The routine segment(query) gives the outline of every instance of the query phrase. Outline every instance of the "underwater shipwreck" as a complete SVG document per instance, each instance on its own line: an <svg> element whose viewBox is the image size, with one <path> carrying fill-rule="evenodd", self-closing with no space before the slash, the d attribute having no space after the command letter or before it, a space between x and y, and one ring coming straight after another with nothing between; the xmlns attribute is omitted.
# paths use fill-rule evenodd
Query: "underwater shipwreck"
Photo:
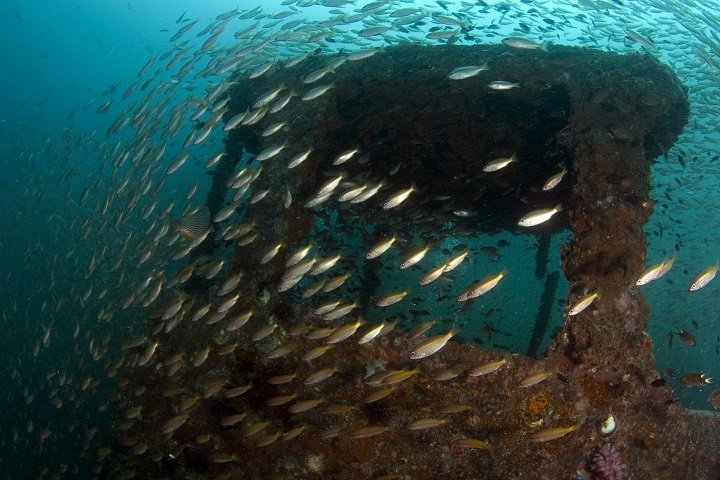
<svg viewBox="0 0 720 480"><path fill-rule="evenodd" d="M648 55L625 55L553 45L548 51L511 49L504 45L467 47L402 45L365 55L311 55L295 65L277 65L262 74L236 73L228 90L225 149L210 172L212 184L206 203L187 215L203 228L176 242L177 273L158 300L147 302L147 342L130 346L131 358L118 373L116 439L101 471L111 478L242 478L425 479L432 478L541 479L590 478L720 478L719 418L679 406L655 367L650 336L646 332L649 309L635 283L645 269L646 238L643 228L653 210L649 181L651 162L674 144L689 118L687 93L670 69ZM457 320L410 312L421 303L428 310L441 301L434 283L472 266L465 250L440 247L450 239L471 243L474 235L501 232L535 236L547 250L549 236L567 229L572 237L562 248L562 272L547 271L547 253L538 253L536 274L550 300L556 292L560 273L568 280L567 307L582 305L551 332L546 300L536 315L529 351L523 354L472 344L453 328ZM481 314L466 306L479 296L512 281L513 273L495 265L464 273L470 281L447 282L442 300L468 321ZM525 227L517 221L538 208L549 220ZM461 65L478 66L467 78L453 79L447 75ZM544 352L539 348L544 334L554 339Z"/></svg>

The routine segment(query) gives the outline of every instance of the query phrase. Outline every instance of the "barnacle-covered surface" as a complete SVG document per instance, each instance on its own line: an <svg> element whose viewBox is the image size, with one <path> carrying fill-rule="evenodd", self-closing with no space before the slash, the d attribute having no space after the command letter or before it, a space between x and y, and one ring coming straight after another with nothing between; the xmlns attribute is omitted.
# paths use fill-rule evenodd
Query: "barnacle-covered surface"
<svg viewBox="0 0 720 480"><path fill-rule="evenodd" d="M645 238L641 229L653 209L648 197L649 163L674 141L689 117L685 92L669 70L647 55L621 56L584 49L557 47L548 52L509 51L504 47L427 47L402 45L338 67L332 89L307 102L297 98L267 119L229 131L225 155L216 168L207 205L214 217L236 200L233 222L218 221L199 254L187 261L194 275L160 298L149 314L148 335L163 342L140 345L120 381L123 391L116 396L117 438L104 470L112 477L141 475L156 478L434 478L572 478L606 439L599 434L600 424L612 413L619 426L609 439L627 463L631 478L717 478L717 438L706 434L719 426L716 419L690 413L672 402L670 390L657 382L650 338L645 334L647 307L634 284L644 265ZM478 234L509 230L519 234L518 218L540 205L565 207L551 221L521 232L538 236L547 250L547 236L569 226L573 237L563 249L563 271L569 282L569 304L596 290L602 295L579 315L566 317L544 359L474 346L455 337L436 353L418 361L409 355L429 336L445 333L451 327L416 336L411 330L432 317L414 312L417 303L439 303L432 285L418 285L418 280L436 264L400 270L399 265L413 248L471 242ZM316 55L291 68L279 68L257 78L234 77L226 123L278 87L301 95L325 80L306 86L301 79L338 58ZM309 244L310 271L296 286L288 287L288 258ZM378 194L362 203L340 202L338 196L357 186L383 183ZM487 62L491 70L460 82L445 79L456 65ZM395 234L401 238L389 253L369 261L365 256L374 244ZM339 289L304 296L313 283L351 274ZM564 181L550 192L538 188L561 164L570 170ZM516 154L518 160L500 172L482 172L487 161ZM393 307L377 307L377 299L402 288L411 292ZM328 200L313 202L322 185L342 174L338 188ZM383 209L383 201L413 185L412 194L396 208ZM489 81L522 79L521 88L499 91L486 88ZM318 335L323 330L355 326L358 332L346 339ZM334 299L349 312L336 318L316 310ZM449 309L456 326L478 314L470 308ZM312 267L339 254L340 259L330 271L312 276ZM388 327L370 342L358 344L360 336L382 322ZM219 295L225 281L242 271L242 279L231 293ZM446 290L453 301L466 288L459 276ZM329 349L312 361L301 358L330 339ZM312 148L307 160L288 170L291 157ZM332 165L338 154L357 148L359 153L344 163ZM407 428L423 418L441 420L428 429ZM260 134L274 122L287 122L281 134ZM548 442L535 441L551 434L545 429L570 427ZM557 289L557 274L544 274L547 291ZM281 145L281 152L260 162L255 157ZM234 294L237 299L224 315L217 310ZM480 374L479 368L503 360L492 373ZM243 227L238 239L228 234L235 225ZM179 298L182 305L176 315L167 315ZM465 272L475 280L493 272ZM207 304L209 313L193 321Z"/></svg>

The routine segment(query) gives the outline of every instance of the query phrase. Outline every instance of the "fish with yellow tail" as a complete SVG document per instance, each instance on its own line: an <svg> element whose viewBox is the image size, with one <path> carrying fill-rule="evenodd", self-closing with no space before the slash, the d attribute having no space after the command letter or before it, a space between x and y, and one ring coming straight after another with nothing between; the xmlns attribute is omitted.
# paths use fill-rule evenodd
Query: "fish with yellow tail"
<svg viewBox="0 0 720 480"><path fill-rule="evenodd" d="M445 263L429 271L423 276L419 282L420 285L425 285L429 284L433 282L437 279L444 273L447 266Z"/></svg>
<svg viewBox="0 0 720 480"><path fill-rule="evenodd" d="M419 191L414 184L409 187L403 190L397 192L390 197L384 202L383 207L385 210L397 207L407 199L411 193Z"/></svg>
<svg viewBox="0 0 720 480"><path fill-rule="evenodd" d="M487 450L492 450L492 446L487 442L483 440L472 438L462 438L453 441L452 444L457 447L462 448L474 449Z"/></svg>
<svg viewBox="0 0 720 480"><path fill-rule="evenodd" d="M487 278L473 284L459 295L457 299L458 301L463 302L473 298L475 298L485 294L495 287L500 281L503 278L507 275L507 270L503 270L499 274Z"/></svg>
<svg viewBox="0 0 720 480"><path fill-rule="evenodd" d="M647 268L636 282L636 286L641 286L656 280L660 278L666 274L670 269L675 261L676 257L674 255L671 259L667 259L658 264L651 267Z"/></svg>
<svg viewBox="0 0 720 480"><path fill-rule="evenodd" d="M561 438L570 433L577 430L581 427L582 423L583 422L579 422L571 426L565 427L554 427L548 428L532 433L529 437L530 440L534 442L545 442L555 440Z"/></svg>
<svg viewBox="0 0 720 480"><path fill-rule="evenodd" d="M519 386L523 388L527 388L536 385L553 376L555 374L551 371L543 371L538 373L533 374L526 377L520 382Z"/></svg>
<svg viewBox="0 0 720 480"><path fill-rule="evenodd" d="M714 279L717 273L720 268L720 262L706 269L699 274L693 281L689 288L690 292L699 290L707 285L711 281Z"/></svg>
<svg viewBox="0 0 720 480"><path fill-rule="evenodd" d="M394 235L389 238L381 241L371 248L367 254L365 259L372 259L376 258L386 252L395 241L398 238Z"/></svg>
<svg viewBox="0 0 720 480"><path fill-rule="evenodd" d="M563 165L561 171L555 174L548 178L548 180L544 183L543 187L543 191L547 191L552 189L556 187L560 183L567 172L567 170Z"/></svg>
<svg viewBox="0 0 720 480"><path fill-rule="evenodd" d="M402 299L409 294L409 290L403 290L405 291L394 292L386 295L382 297L377 300L376 305L380 307L386 307L394 304L398 302Z"/></svg>
<svg viewBox="0 0 720 480"><path fill-rule="evenodd" d="M557 213L562 210L562 206L563 205L559 204L552 208L542 209L533 211L529 213L524 216L518 221L518 225L525 227L529 227L538 225L545 222L549 220Z"/></svg>
<svg viewBox="0 0 720 480"><path fill-rule="evenodd" d="M568 312L568 316L573 316L577 315L583 311L593 303L599 296L598 292L594 292L583 297L575 304L572 306Z"/></svg>
<svg viewBox="0 0 720 480"><path fill-rule="evenodd" d="M409 256L404 260L400 266L400 269L406 269L411 267L421 261L429 251L430 245L426 245L426 246L411 252Z"/></svg>
<svg viewBox="0 0 720 480"><path fill-rule="evenodd" d="M507 359L504 358L499 360L494 361L490 361L473 368L468 372L468 376L474 377L486 375L492 373L496 371L500 368L507 363Z"/></svg>
<svg viewBox="0 0 720 480"><path fill-rule="evenodd" d="M458 333L458 329L452 329L452 330L444 334L429 338L418 345L410 354L410 359L420 359L425 358L436 353L443 348L452 337Z"/></svg>
<svg viewBox="0 0 720 480"><path fill-rule="evenodd" d="M489 162L481 169L485 172L494 172L499 170L505 167L511 163L517 161L517 157L515 153L509 157L498 158L493 160Z"/></svg>

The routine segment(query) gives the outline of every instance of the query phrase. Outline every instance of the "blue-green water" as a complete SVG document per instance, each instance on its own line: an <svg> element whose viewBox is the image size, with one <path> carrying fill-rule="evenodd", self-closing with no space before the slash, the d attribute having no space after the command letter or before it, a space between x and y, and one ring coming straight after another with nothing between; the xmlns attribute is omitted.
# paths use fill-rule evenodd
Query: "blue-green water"
<svg viewBox="0 0 720 480"><path fill-rule="evenodd" d="M0 57L4 73L0 77L0 312L4 333L0 338L2 401L0 472L11 478L86 478L110 436L112 396L119 376L109 377L113 364L125 355L120 345L128 336L144 334L144 310L119 307L146 277L171 276L182 266L165 264L159 255L140 265L140 257L159 226L163 209L180 218L188 190L197 183L196 205L205 197L211 183L204 162L223 148L223 128L215 128L206 141L191 146L192 156L176 174L164 175L195 126L190 117L229 72L206 74L208 64L237 55L240 70L246 73L269 61L291 58L308 51L351 51L407 42L498 43L509 35L522 35L538 42L589 47L624 53L644 51L670 66L689 89L691 120L676 145L652 165L652 198L656 200L655 212L647 226L649 266L677 254L677 260L667 276L642 288L651 308L649 334L653 336L658 369L676 389L675 394L688 408L705 409L713 384L698 390L680 387L678 374L698 371L712 378L720 375L720 335L716 282L695 293L687 290L697 273L718 262L718 228L713 218L719 207L720 139L717 135L720 61L720 19L710 2L509 2L388 2L367 12L360 1L336 7L316 2L262 2L262 9L242 20L246 5L229 18L213 45L202 47L210 34L197 35L207 24L222 25L215 17L237 6L221 0L204 7L195 2L23 2L11 0L0 5ZM453 304L416 305L461 328L461 338L492 348L527 353L544 285L535 273L538 248L535 236L500 233L468 239L447 238L424 260L428 266L441 262L441 250L466 242L470 248L493 247L487 254L473 255L452 280L457 286L505 268L512 274L505 285L475 304L472 318L456 313ZM555 293L550 324L538 351L549 345L553 331L562 322L567 285L562 279ZM547 271L560 271L559 247L569 235L560 233L552 238ZM417 7L417 22L395 26L392 11ZM149 153L140 146L146 141L165 153L139 169L134 159ZM405 277L384 276L378 291L402 290ZM697 344L692 348L669 336L682 328L693 334ZM626 35L627 28L651 40L656 47L644 46ZM462 30L455 36L437 40L427 38L429 32ZM377 24L390 27L384 33L367 37L361 31ZM199 22L176 41L168 41L177 30L195 20ZM365 13L369 15L350 23L324 21ZM433 15L455 18L463 27L438 21ZM400 314L409 307L400 303L383 313ZM128 121L113 134L108 130L126 117ZM177 130L172 131L173 114L180 115ZM332 35L310 41L320 30ZM153 64L144 72L138 72L150 57ZM664 369L672 369L678 376L671 378ZM402 257L399 250L387 262ZM111 268L119 257L122 267Z"/></svg>

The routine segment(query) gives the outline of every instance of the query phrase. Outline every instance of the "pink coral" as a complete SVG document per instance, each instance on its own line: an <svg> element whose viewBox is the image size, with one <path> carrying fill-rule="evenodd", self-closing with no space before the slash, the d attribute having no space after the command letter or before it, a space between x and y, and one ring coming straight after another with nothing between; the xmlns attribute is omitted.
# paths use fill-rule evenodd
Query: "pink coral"
<svg viewBox="0 0 720 480"><path fill-rule="evenodd" d="M593 480L621 480L625 477L625 473L627 466L623 463L618 450L609 443L606 443L593 454L589 465Z"/></svg>

